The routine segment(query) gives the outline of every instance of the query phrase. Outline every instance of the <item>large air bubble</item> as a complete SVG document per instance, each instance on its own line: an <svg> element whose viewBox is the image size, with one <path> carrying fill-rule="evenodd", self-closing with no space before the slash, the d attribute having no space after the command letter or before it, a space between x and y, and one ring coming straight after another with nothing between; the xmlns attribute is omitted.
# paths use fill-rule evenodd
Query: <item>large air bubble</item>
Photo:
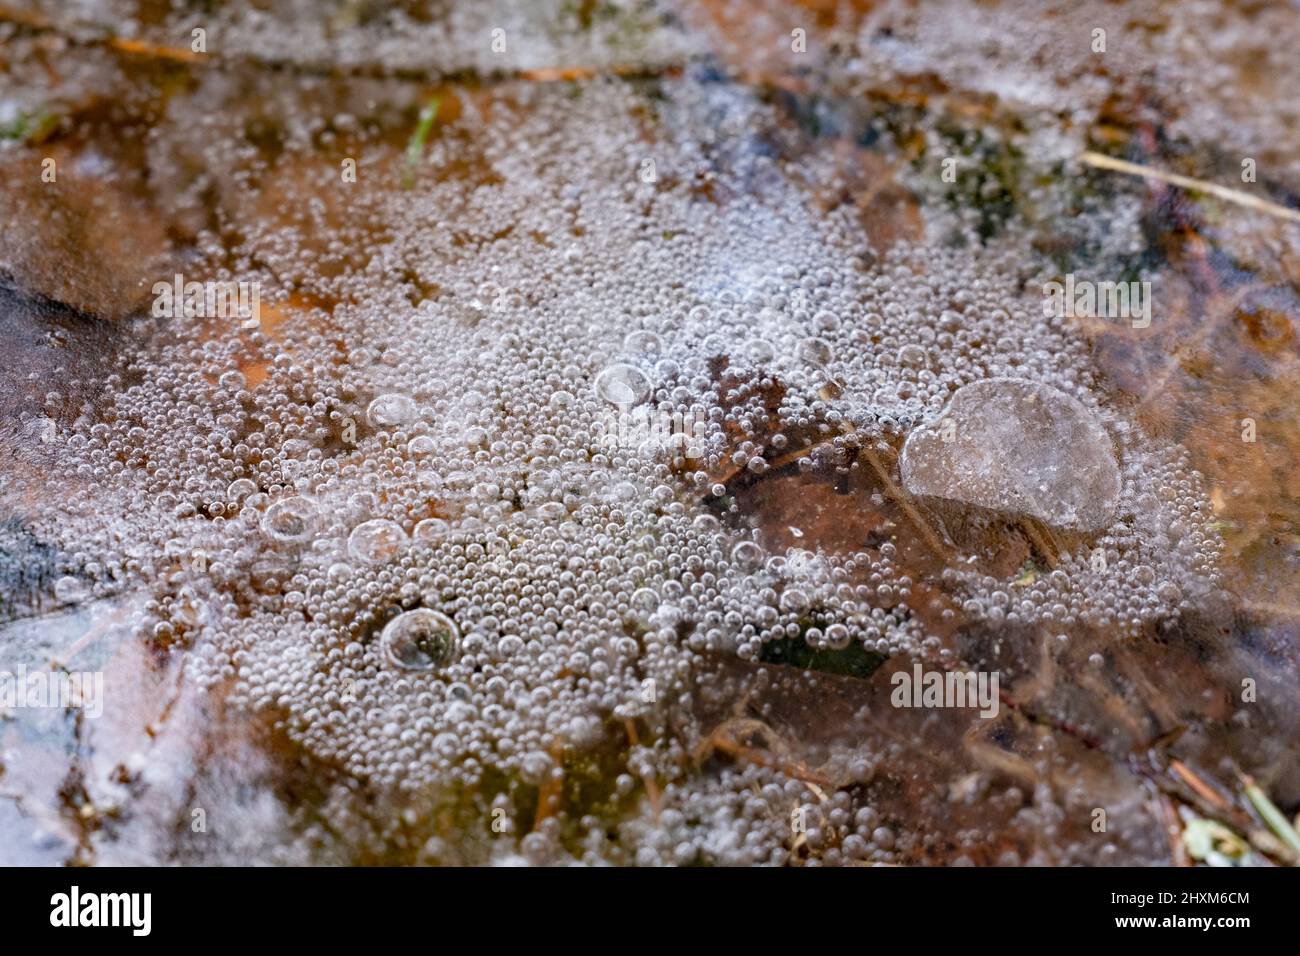
<svg viewBox="0 0 1300 956"><path fill-rule="evenodd" d="M454 622L444 614L430 609L420 608L402 613L388 623L381 634L380 643L386 662L396 668L404 670L425 671L441 667L454 659L460 637L459 631Z"/></svg>
<svg viewBox="0 0 1300 956"><path fill-rule="evenodd" d="M903 486L913 495L933 497L1008 513L1029 515L1056 526L1093 532L1107 525L1116 511L1120 489L1119 471L1112 442L1097 416L1077 399L1050 385L1014 379L993 379L960 387L938 418L911 431L899 460Z"/></svg>

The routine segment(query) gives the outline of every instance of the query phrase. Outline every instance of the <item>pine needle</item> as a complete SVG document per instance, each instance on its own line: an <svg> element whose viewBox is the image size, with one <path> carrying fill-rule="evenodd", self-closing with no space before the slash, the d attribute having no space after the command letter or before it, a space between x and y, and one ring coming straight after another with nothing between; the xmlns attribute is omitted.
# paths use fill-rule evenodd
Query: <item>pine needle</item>
<svg viewBox="0 0 1300 956"><path fill-rule="evenodd" d="M1253 807L1270 830L1294 852L1300 855L1300 836L1281 812L1250 776L1242 775L1243 792Z"/></svg>
<svg viewBox="0 0 1300 956"><path fill-rule="evenodd" d="M1186 189L1209 194L1221 199L1294 222L1300 223L1300 211L1295 210L1241 191L1225 187L1214 183L1144 166L1086 150L1079 158L1082 162L1095 168L1109 170L1160 181Z"/></svg>
<svg viewBox="0 0 1300 956"><path fill-rule="evenodd" d="M417 125L407 146L403 176L403 187L409 189L414 185L416 168L420 160L430 133L436 121L441 101L440 97L435 96L421 109Z"/></svg>

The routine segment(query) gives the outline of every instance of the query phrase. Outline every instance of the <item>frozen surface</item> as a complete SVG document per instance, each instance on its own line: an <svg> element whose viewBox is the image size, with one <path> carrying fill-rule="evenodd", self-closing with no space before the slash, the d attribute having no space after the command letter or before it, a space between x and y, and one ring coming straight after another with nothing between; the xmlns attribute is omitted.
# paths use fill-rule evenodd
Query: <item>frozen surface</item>
<svg viewBox="0 0 1300 956"><path fill-rule="evenodd" d="M83 862L1170 863L1166 802L1206 810L1169 769L1172 758L1231 789L1237 767L1257 776L1289 813L1300 803L1295 696L1296 490L1294 236L1254 214L1082 170L1073 159L1090 146L1235 177L1240 159L1194 138L1169 149L1147 119L1153 101L1189 136L1211 114L1215 139L1298 155L1280 96L1238 121L1205 91L1179 99L1189 74L1248 89L1245 67L1190 14L1166 37L1108 3L1044 24L1009 4L929 19L912 4L847 5L834 25L805 9L748 4L335 4L224 4L211 23L209 60L186 59L193 14L146 3L42 3L6 37L2 117L26 117L1 149L3 211L0 537L4 662L85 663L105 671L104 718L16 710L4 716L4 842L13 858ZM1158 291L1151 328L1042 317L1041 282L1065 272L1150 279ZM1007 702L998 716L894 708L890 677L916 666L1000 672ZM227 317L153 315L148 290L174 276L261 283L260 327ZM1224 12L1236 34L1281 53L1276 10L1258 25ZM1104 12L1116 58L1092 60L1083 26ZM795 13L810 29L808 61L791 59ZM1289 166L1279 162L1259 185L1286 200ZM44 156L58 160L59 182L33 189ZM1107 835L1090 829L1096 805L1112 811Z"/></svg>

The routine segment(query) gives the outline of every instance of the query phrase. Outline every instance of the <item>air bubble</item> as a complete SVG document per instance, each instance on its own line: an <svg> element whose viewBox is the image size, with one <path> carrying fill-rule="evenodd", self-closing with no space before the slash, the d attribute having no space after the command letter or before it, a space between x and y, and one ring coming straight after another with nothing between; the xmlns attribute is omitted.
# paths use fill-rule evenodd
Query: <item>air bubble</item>
<svg viewBox="0 0 1300 956"><path fill-rule="evenodd" d="M818 338L809 338L804 340L799 344L798 357L803 361L816 366L824 366L831 362L833 355L832 347L825 340Z"/></svg>
<svg viewBox="0 0 1300 956"><path fill-rule="evenodd" d="M366 521L356 526L348 537L348 552L355 558L368 564L381 564L393 559L408 545L408 539L401 527L391 520L380 518Z"/></svg>
<svg viewBox="0 0 1300 956"><path fill-rule="evenodd" d="M71 576L63 576L55 580L53 587L54 596L59 602L70 604L81 602L90 594L90 588L84 580Z"/></svg>
<svg viewBox="0 0 1300 956"><path fill-rule="evenodd" d="M302 543L312 538L315 532L318 518L318 513L315 505L304 497L291 497L272 504L263 515L261 526L265 534L276 542L287 543Z"/></svg>
<svg viewBox="0 0 1300 956"><path fill-rule="evenodd" d="M385 394L374 399L367 408L367 419L372 426L378 428L385 428L403 425L413 421L417 414L417 406L410 397L400 394Z"/></svg>
<svg viewBox="0 0 1300 956"><path fill-rule="evenodd" d="M598 396L608 403L621 406L634 405L644 402L649 395L651 386L648 378L639 368L621 362L610 366L601 371L595 380L595 390Z"/></svg>
<svg viewBox="0 0 1300 956"><path fill-rule="evenodd" d="M413 540L424 543L435 542L446 537L450 530L450 524L443 518L426 518L417 523L413 531Z"/></svg>
<svg viewBox="0 0 1300 956"><path fill-rule="evenodd" d="M425 608L419 608L401 613L386 625L381 634L380 645L386 660L390 665L401 670L426 671L445 666L453 660L457 652L460 634L454 622L443 613Z"/></svg>
<svg viewBox="0 0 1300 956"><path fill-rule="evenodd" d="M763 549L756 543L749 541L741 541L734 546L731 553L732 559L740 566L748 570L758 569L763 563L765 555Z"/></svg>

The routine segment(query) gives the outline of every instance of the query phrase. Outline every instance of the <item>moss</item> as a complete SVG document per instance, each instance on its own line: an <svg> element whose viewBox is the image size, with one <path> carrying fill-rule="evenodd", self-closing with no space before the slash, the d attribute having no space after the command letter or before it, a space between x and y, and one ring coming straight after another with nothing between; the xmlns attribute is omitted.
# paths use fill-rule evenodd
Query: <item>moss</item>
<svg viewBox="0 0 1300 956"><path fill-rule="evenodd" d="M931 175L938 175L942 199L957 214L969 209L978 211L978 235L985 241L999 234L1017 211L1018 197L1023 194L1026 174L1026 162L1022 151L1008 142L998 141L979 129L943 124L936 130L945 145L927 157L917 158ZM958 159L954 182L943 182L941 176L942 164L939 155Z"/></svg>
<svg viewBox="0 0 1300 956"><path fill-rule="evenodd" d="M59 125L61 118L57 113L43 109L32 112L21 113L6 124L0 124L0 140L16 142L33 145L44 141Z"/></svg>

